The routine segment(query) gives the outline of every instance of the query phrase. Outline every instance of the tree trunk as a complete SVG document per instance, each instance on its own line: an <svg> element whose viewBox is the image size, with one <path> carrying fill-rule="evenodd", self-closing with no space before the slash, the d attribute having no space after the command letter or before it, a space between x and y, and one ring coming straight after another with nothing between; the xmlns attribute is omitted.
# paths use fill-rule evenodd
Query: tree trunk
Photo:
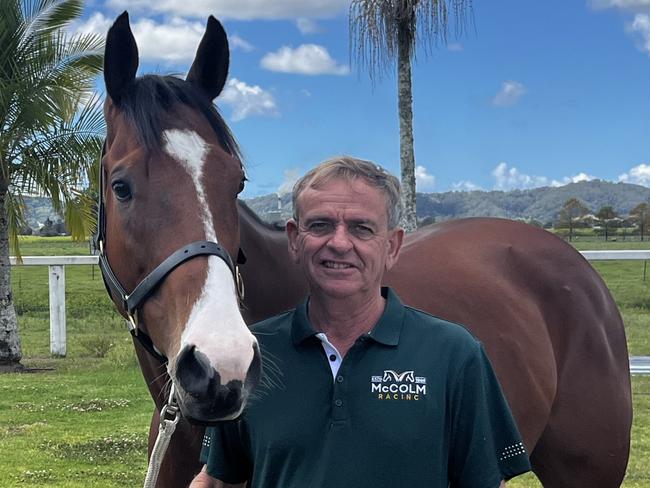
<svg viewBox="0 0 650 488"><path fill-rule="evenodd" d="M416 204L416 189L413 132L411 65L411 45L406 27L399 27L398 32L398 107L400 138L400 155L402 199L404 209L401 224L407 233L417 229Z"/></svg>
<svg viewBox="0 0 650 488"><path fill-rule="evenodd" d="M6 205L7 183L0 181L0 370L18 370L22 369L20 362L22 355L19 335L11 288L11 269L9 257L9 230Z"/></svg>

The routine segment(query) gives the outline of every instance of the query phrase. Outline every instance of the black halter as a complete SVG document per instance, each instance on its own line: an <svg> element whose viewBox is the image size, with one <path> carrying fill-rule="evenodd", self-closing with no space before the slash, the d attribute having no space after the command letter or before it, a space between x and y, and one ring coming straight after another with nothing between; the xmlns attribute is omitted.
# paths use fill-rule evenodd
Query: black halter
<svg viewBox="0 0 650 488"><path fill-rule="evenodd" d="M102 160L105 153L106 143L104 144L99 165L98 218L97 222L96 247L99 251L99 265L105 285L109 294L116 300L120 301L120 306L127 316L127 326L130 332L141 344L146 350L163 363L167 362L167 358L155 347L150 337L138 327L138 311L149 296L158 287L171 271L183 263L197 256L206 255L213 255L223 259L233 275L239 299L243 301L243 286L238 268L234 265L230 256L224 248L216 242L208 241L199 241L193 242L177 250L164 260L151 272L128 294L111 269L106 253L106 223L104 199L104 184ZM237 262L242 265L246 258L240 249Z"/></svg>

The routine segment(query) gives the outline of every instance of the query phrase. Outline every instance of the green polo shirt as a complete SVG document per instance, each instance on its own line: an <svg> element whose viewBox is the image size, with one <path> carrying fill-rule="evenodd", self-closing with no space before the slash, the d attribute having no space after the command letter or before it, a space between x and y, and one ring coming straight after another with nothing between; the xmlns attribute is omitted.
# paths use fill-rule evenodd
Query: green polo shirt
<svg viewBox="0 0 650 488"><path fill-rule="evenodd" d="M256 324L253 330L261 346L265 374L262 384L238 420L225 422L207 430L201 457L210 475L227 483L241 483L249 479L252 488L426 487L431 488L464 487L497 488L501 479L508 479L530 469L527 455L509 409L482 346L466 329L404 305L392 290L384 287L385 309L373 331L359 338L344 358L334 379L321 342L308 321L306 300L294 310Z"/></svg>

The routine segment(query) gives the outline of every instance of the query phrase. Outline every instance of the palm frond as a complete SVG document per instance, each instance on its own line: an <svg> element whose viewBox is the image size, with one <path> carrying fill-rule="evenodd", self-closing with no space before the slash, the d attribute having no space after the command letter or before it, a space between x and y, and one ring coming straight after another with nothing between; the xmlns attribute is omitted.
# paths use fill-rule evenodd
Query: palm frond
<svg viewBox="0 0 650 488"><path fill-rule="evenodd" d="M399 43L405 43L412 59L415 55L417 46L421 45L427 55L440 42L447 43L449 17L455 18L455 33L457 37L463 33L469 18L466 12L471 12L471 0L352 0L349 10L350 58L357 60L359 67L366 67L372 80L383 75L394 66L397 60Z"/></svg>
<svg viewBox="0 0 650 488"><path fill-rule="evenodd" d="M46 36L64 27L82 14L83 10L83 0L22 0L22 8L27 36L33 37Z"/></svg>
<svg viewBox="0 0 650 488"><path fill-rule="evenodd" d="M66 225L74 240L84 240L94 233L96 225L96 199L94 194L87 191L73 190L66 200L65 205L65 219Z"/></svg>
<svg viewBox="0 0 650 488"><path fill-rule="evenodd" d="M18 235L19 233L19 229L26 225L25 214L25 205L22 195L8 192L6 196L5 203L7 215L7 218L9 241L11 253L15 255L20 262L22 256L20 252Z"/></svg>

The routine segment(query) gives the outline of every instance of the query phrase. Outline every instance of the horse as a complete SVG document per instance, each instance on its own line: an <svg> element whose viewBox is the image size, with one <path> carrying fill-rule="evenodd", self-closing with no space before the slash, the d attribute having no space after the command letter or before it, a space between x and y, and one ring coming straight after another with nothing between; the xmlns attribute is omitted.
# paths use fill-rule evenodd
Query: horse
<svg viewBox="0 0 650 488"><path fill-rule="evenodd" d="M137 47L125 12L117 19L107 34L105 65L107 142L101 164L107 185L103 185L106 264L113 268L115 279L134 294L146 297L134 314L118 287L110 291L117 308L131 323L138 360L155 404L150 433L150 450L170 381L179 393L182 417L162 465L157 487L185 487L200 469L199 456L204 425L236 416L260 379L259 350L243 326L292 308L307 294L306 278L290 258L284 230L264 222L237 196L246 179L235 140L212 104L226 81L229 57L227 38L221 24L211 16L186 80L152 75L135 78L138 62ZM629 455L631 419L631 392L626 340L621 316L604 282L586 260L567 243L542 229L504 219L474 218L429 225L406 236L399 261L385 277L385 284L394 288L406 304L467 327L485 346L522 435L535 473L546 488L611 488L621 485ZM223 254L214 250L165 265L187 242L214 243L218 238ZM236 257L246 291L237 308L238 271L227 263ZM153 274L158 279L142 293L137 293L138 284Z"/></svg>

